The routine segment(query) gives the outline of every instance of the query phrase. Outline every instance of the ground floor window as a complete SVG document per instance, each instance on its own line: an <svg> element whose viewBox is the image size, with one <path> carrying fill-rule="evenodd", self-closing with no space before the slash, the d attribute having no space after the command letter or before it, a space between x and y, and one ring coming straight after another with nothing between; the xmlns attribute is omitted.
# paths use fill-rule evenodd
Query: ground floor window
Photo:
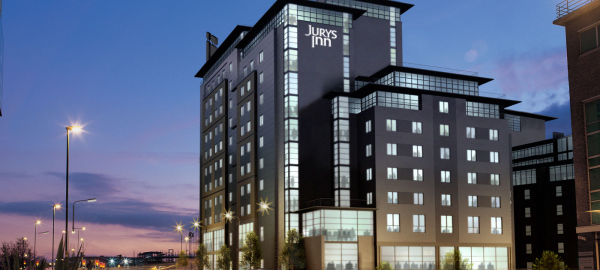
<svg viewBox="0 0 600 270"><path fill-rule="evenodd" d="M508 270L508 249L505 247L459 247L463 259L468 258L469 262L473 263L473 269L485 269L504 270Z"/></svg>
<svg viewBox="0 0 600 270"><path fill-rule="evenodd" d="M389 262L393 269L435 269L435 251L436 247L408 246L387 246L381 247L381 262Z"/></svg>
<svg viewBox="0 0 600 270"><path fill-rule="evenodd" d="M325 243L325 261L324 270L358 270L358 250L357 243Z"/></svg>

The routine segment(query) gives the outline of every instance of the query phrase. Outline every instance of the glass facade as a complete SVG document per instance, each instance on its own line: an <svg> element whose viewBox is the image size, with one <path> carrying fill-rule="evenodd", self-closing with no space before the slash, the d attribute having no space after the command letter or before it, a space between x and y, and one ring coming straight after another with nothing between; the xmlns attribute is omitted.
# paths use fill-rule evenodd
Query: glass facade
<svg viewBox="0 0 600 270"><path fill-rule="evenodd" d="M550 154L554 153L554 147L553 143L550 143L542 145L527 148L513 151L512 153L513 159L518 159L530 157L539 155L543 155ZM572 147L571 145L571 149L572 151Z"/></svg>
<svg viewBox="0 0 600 270"><path fill-rule="evenodd" d="M479 96L479 84L475 81L471 81L435 76L412 73L395 71L374 82L376 84L403 87L415 89L434 91L468 95ZM359 85L364 85L367 83L360 83Z"/></svg>
<svg viewBox="0 0 600 270"><path fill-rule="evenodd" d="M504 118L508 120L508 127L510 131L516 131L520 132L521 130L521 120L520 116L513 115L509 114L505 114L504 117Z"/></svg>
<svg viewBox="0 0 600 270"><path fill-rule="evenodd" d="M352 0L327 0L324 2L331 4L348 7L365 10L367 11L363 16L381 19L389 20L392 18L399 22L400 20L400 9L390 10L388 6L380 5L371 3ZM394 15L389 13L394 12Z"/></svg>
<svg viewBox="0 0 600 270"><path fill-rule="evenodd" d="M536 182L536 169L528 169L530 170L513 171L513 185L518 185L535 184Z"/></svg>
<svg viewBox="0 0 600 270"><path fill-rule="evenodd" d="M436 269L435 266L436 247L410 246L381 246L381 262L389 262L393 269Z"/></svg>
<svg viewBox="0 0 600 270"><path fill-rule="evenodd" d="M374 106L378 106L395 108L415 110L419 110L419 106L420 100L418 95L414 95L394 93L388 92L378 91L373 93L362 99L362 105L363 111L368 109Z"/></svg>
<svg viewBox="0 0 600 270"><path fill-rule="evenodd" d="M325 264L323 269L328 270L358 270L358 245L355 243L325 243Z"/></svg>
<svg viewBox="0 0 600 270"><path fill-rule="evenodd" d="M499 119L499 105L467 101L466 108L466 115L471 116L488 118L492 118Z"/></svg>
<svg viewBox="0 0 600 270"><path fill-rule="evenodd" d="M323 235L325 236L325 241L350 242L354 242L358 241L358 236L373 236L373 211L332 210L318 210L302 214L303 222L303 237L309 237Z"/></svg>
<svg viewBox="0 0 600 270"><path fill-rule="evenodd" d="M350 137L349 116L350 118L349 98L345 97L337 97L332 100L333 115L334 153L334 169L335 207L350 207L350 179Z"/></svg>
<svg viewBox="0 0 600 270"><path fill-rule="evenodd" d="M508 249L505 247L458 247L463 259L469 259L469 263L473 263L473 269L484 269L505 270L509 270L508 263Z"/></svg>

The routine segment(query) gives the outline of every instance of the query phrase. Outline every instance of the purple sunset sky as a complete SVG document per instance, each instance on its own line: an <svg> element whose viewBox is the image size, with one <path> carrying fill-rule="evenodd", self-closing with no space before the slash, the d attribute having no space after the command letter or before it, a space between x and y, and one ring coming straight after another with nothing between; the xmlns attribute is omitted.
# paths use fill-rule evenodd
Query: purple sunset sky
<svg viewBox="0 0 600 270"><path fill-rule="evenodd" d="M176 221L189 225L198 211L200 119L199 86L203 80L193 77L205 60L204 36L208 30L223 40L236 24L253 25L275 1L206 1L105 0L63 1L8 0L3 2L4 58L4 79L3 116L0 120L0 241L12 241L22 236L33 240L34 220L42 219L41 231L52 230L52 204L64 201L64 187L66 135L65 126L77 123L84 125L85 133L71 139L71 178L70 201L97 197L99 202L77 204L76 223L89 229L83 234L88 255L131 255L133 251L179 249L179 236L172 231ZM571 134L564 28L553 25L556 1L436 1L411 1L416 6L403 15L403 48L405 62L476 71L495 80L481 87L481 91L505 95L509 99L524 100L513 109L555 116L561 119L547 123L548 134L555 130ZM38 240L38 253L50 257L51 237L43 234ZM64 225L64 210L57 214L57 240Z"/></svg>

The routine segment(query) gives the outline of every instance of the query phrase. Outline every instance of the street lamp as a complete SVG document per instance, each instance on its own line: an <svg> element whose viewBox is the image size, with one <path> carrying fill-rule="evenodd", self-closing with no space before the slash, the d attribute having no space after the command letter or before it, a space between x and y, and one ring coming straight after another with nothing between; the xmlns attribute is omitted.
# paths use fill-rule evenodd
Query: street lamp
<svg viewBox="0 0 600 270"><path fill-rule="evenodd" d="M180 234L181 234L181 244L180 251L182 251L183 235L182 233L183 229L183 225L182 227L181 223L176 223L175 230L177 232Z"/></svg>
<svg viewBox="0 0 600 270"><path fill-rule="evenodd" d="M52 256L51 260L52 264L52 270L54 270L54 264L55 260L54 255L54 246L55 228L55 216L56 210L61 208L61 205L59 204L57 204L53 206L53 222L52 239Z"/></svg>
<svg viewBox="0 0 600 270"><path fill-rule="evenodd" d="M73 205L72 224L72 230L74 233L75 227L74 217L75 215L75 204L79 202L95 202L98 200L95 198L91 198L93 199L79 200L74 202Z"/></svg>
<svg viewBox="0 0 600 270"><path fill-rule="evenodd" d="M37 232L37 225L40 225L42 221L38 220L35 222L34 229L34 254L33 259L35 263L36 257L36 248ZM41 234L45 234L49 232L42 232L44 233L39 233Z"/></svg>
<svg viewBox="0 0 600 270"><path fill-rule="evenodd" d="M66 166L66 204L65 227L65 232L68 231L68 202L69 196L68 197L69 188L69 163L70 141L70 134L69 136L70 131L72 131L76 133L81 132L81 127L79 126L68 126L66 127L67 133L67 145ZM68 251L68 234L65 234L65 251Z"/></svg>
<svg viewBox="0 0 600 270"><path fill-rule="evenodd" d="M82 242L83 240L83 238L80 238L79 234L80 230L84 230L85 232L86 228L84 227L80 228L74 228L74 229L72 232L73 235L75 232L74 230L78 230L77 231L78 243L78 249L80 245L79 240L81 239Z"/></svg>
<svg viewBox="0 0 600 270"><path fill-rule="evenodd" d="M204 226L200 225L202 224L202 221L199 221L199 218L194 218L193 222L191 222L192 226L189 228L193 228L194 232L197 232L202 230L200 229ZM193 243L197 241L193 240L192 247L193 250ZM198 233L198 238L200 238L200 236Z"/></svg>
<svg viewBox="0 0 600 270"><path fill-rule="evenodd" d="M187 248L189 248L188 242L190 238L187 236L185 237L186 245L186 256L189 256Z"/></svg>

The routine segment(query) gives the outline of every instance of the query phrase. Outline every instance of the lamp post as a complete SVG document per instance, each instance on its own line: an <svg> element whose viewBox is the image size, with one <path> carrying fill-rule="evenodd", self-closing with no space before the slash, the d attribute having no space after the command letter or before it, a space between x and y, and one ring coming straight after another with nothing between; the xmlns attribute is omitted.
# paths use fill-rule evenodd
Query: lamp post
<svg viewBox="0 0 600 270"><path fill-rule="evenodd" d="M34 251L33 260L35 263L36 257L36 249L37 231L37 225L40 225L42 221L38 220L35 222L34 229ZM47 231L39 234L46 234L49 232Z"/></svg>
<svg viewBox="0 0 600 270"><path fill-rule="evenodd" d="M192 226L189 228L193 228L194 232L197 232L201 230L202 226L202 221L199 221L200 218L196 219L195 217L192 223L191 221ZM199 240L200 236L198 233L198 238ZM193 243L192 245L192 250L193 248ZM194 239L193 242L196 242Z"/></svg>
<svg viewBox="0 0 600 270"><path fill-rule="evenodd" d="M54 256L54 247L55 229L55 216L56 210L61 208L61 204L57 204L53 206L53 221L52 238L52 256L51 260L52 264L52 269L54 270L55 259Z"/></svg>
<svg viewBox="0 0 600 270"><path fill-rule="evenodd" d="M181 244L180 251L182 251L183 246L182 242L183 244L183 233L182 235L183 225L182 227L181 223L176 223L175 230L177 232L180 234L181 234Z"/></svg>
<svg viewBox="0 0 600 270"><path fill-rule="evenodd" d="M91 198L93 199L79 200L74 202L73 205L72 222L72 230L74 233L75 227L74 217L75 215L75 204L79 202L95 202L98 200L95 198Z"/></svg>
<svg viewBox="0 0 600 270"><path fill-rule="evenodd" d="M189 246L188 242L190 238L187 236L185 237L186 245L186 256L189 256L188 251Z"/></svg>
<svg viewBox="0 0 600 270"><path fill-rule="evenodd" d="M67 145L66 166L66 204L65 227L65 231L68 231L68 201L69 195L68 197L69 187L69 163L70 141L70 137L69 132L71 131L75 132L79 132L81 131L81 127L77 126L68 126L66 127L67 133ZM68 234L65 234L65 253L69 254L68 253Z"/></svg>
<svg viewBox="0 0 600 270"><path fill-rule="evenodd" d="M74 234L74 230L77 230L78 244L78 249L80 245L79 240L83 241L83 238L80 238L79 234L80 230L86 231L85 230L87 229L84 227L80 228L73 228L75 229L71 232Z"/></svg>
<svg viewBox="0 0 600 270"><path fill-rule="evenodd" d="M23 260L25 264L26 256L27 258L25 247L25 242L27 239L27 237L23 237L22 239L23 253ZM17 250L18 252L18 249Z"/></svg>

